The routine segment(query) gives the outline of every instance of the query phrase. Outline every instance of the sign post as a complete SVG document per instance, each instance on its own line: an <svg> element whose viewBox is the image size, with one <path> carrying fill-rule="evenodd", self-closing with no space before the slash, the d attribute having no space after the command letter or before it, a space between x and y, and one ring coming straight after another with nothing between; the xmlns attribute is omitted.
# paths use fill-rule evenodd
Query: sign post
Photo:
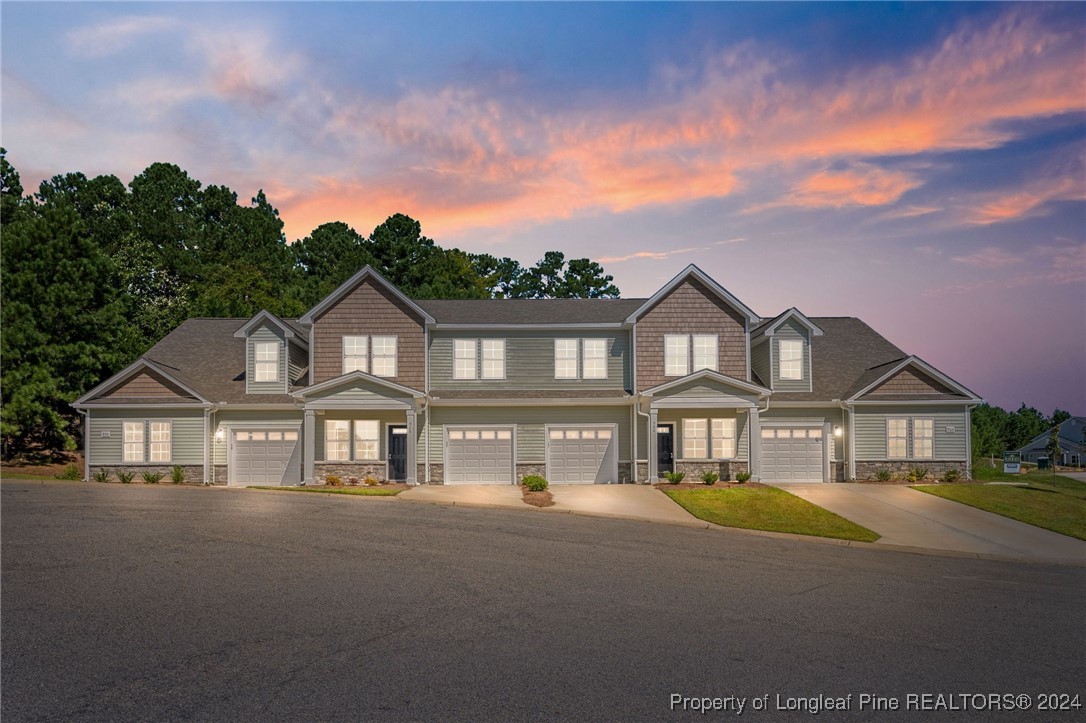
<svg viewBox="0 0 1086 723"><path fill-rule="evenodd" d="M1019 452L1007 451L1003 453L1003 458L1004 466L1003 470L1005 474L1021 474L1021 456Z"/></svg>

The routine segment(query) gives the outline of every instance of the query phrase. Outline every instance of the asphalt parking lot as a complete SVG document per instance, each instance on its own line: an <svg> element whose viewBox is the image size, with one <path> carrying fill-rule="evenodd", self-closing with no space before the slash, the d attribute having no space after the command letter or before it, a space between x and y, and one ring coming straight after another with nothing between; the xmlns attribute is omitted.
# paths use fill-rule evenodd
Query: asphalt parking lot
<svg viewBox="0 0 1086 723"><path fill-rule="evenodd" d="M909 694L1011 693L1085 695L1086 569L866 550L630 521L512 511L402 504L392 500L238 490L5 481L0 487L2 582L0 589L0 712L5 720L333 720L706 719L699 712L671 710L671 696L747 698L746 720L811 719L810 712L775 712L776 695L788 698L876 694L905 702ZM928 716L914 710L888 715L896 719L988 720L993 711L942 711ZM1072 720L1082 711L1046 712L1033 707L1006 720ZM882 719L853 700L850 711L823 713L821 719ZM753 711L750 698L769 694L770 712Z"/></svg>

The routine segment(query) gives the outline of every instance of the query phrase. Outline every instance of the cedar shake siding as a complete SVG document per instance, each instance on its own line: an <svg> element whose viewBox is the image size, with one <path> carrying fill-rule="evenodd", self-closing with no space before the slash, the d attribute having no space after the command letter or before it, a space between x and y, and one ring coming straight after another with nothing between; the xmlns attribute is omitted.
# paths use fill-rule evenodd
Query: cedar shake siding
<svg viewBox="0 0 1086 723"><path fill-rule="evenodd" d="M664 376L664 336L668 334L716 334L718 338L718 372L744 381L748 378L747 374L745 317L695 279L688 279L650 309L636 322L636 379L639 390L647 389L676 378Z"/></svg>
<svg viewBox="0 0 1086 723"><path fill-rule="evenodd" d="M196 401L193 396L160 375L146 369L101 397L101 399L156 399L166 401L176 401L191 402Z"/></svg>
<svg viewBox="0 0 1086 723"><path fill-rule="evenodd" d="M406 304L368 277L326 312L314 321L311 340L314 367L309 382L315 384L342 375L342 337L350 335L397 336L397 376L389 380L414 389L423 389L425 369L425 338L422 318Z"/></svg>
<svg viewBox="0 0 1086 723"><path fill-rule="evenodd" d="M881 397L896 398L905 395L910 395L920 397L951 397L962 398L959 394L942 383L921 371L907 367L865 395L864 399L876 399Z"/></svg>

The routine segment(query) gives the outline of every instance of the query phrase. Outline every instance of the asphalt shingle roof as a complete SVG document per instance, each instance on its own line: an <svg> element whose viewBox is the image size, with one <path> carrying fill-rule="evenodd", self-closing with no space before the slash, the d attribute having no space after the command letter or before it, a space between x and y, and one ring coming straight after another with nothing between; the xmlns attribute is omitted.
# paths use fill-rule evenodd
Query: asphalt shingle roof
<svg viewBox="0 0 1086 723"><path fill-rule="evenodd" d="M621 323L645 303L646 299L491 299L487 300L420 300L415 302L432 316L437 323L456 324L523 324L538 325L580 323Z"/></svg>

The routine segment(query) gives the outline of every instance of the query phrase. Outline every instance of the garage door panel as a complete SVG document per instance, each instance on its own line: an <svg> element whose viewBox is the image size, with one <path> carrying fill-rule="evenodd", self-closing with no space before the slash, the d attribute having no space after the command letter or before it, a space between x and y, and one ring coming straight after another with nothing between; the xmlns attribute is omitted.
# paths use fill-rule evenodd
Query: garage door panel
<svg viewBox="0 0 1086 723"><path fill-rule="evenodd" d="M232 468L230 476L230 484L239 486L250 485L274 485L291 484L285 478L290 467L291 460L296 451L298 435L295 430L278 430L274 431L234 431Z"/></svg>
<svg viewBox="0 0 1086 723"><path fill-rule="evenodd" d="M771 428L763 430L761 442L762 466L761 475L764 482L823 482L823 443L821 430L801 428Z"/></svg>
<svg viewBox="0 0 1086 723"><path fill-rule="evenodd" d="M513 484L513 446L511 429L451 429L446 431L445 484Z"/></svg>
<svg viewBox="0 0 1086 723"><path fill-rule="evenodd" d="M611 428L584 427L566 429L552 428L547 436L548 474L549 481L556 484L581 484L610 481L616 476L616 441Z"/></svg>

